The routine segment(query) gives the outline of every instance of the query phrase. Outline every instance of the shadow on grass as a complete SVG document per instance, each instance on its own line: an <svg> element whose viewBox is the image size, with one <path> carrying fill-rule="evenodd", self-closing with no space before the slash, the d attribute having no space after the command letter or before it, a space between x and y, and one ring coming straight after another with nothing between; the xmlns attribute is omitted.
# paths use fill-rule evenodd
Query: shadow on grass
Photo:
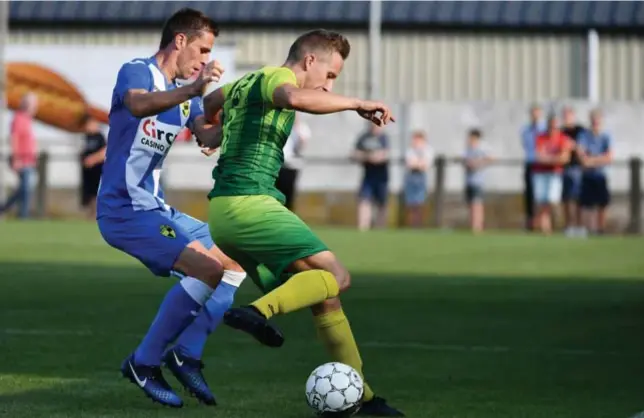
<svg viewBox="0 0 644 418"><path fill-rule="evenodd" d="M450 381L463 380L473 391L497 387L502 391L528 391L542 384L563 397L602 393L597 384L613 395L622 394L627 405L633 400L644 369L644 332L644 283L630 280L567 278L539 279L419 275L402 275L354 274L354 285L343 301L370 370L378 370L394 383L389 390L404 396L423 388L429 372L439 375L431 390L449 397ZM150 323L163 296L175 280L155 278L139 267L3 263L0 285L0 346L4 357L0 367L0 416L172 416L176 413L153 406L117 374L120 362L136 345ZM206 361L213 366L205 372L217 386L224 386L225 406L214 410L191 403L181 416L272 417L308 417L301 395L303 376L324 358L307 314L299 314L277 319L288 339L282 350L266 350L244 336L222 328L210 338ZM245 303L259 294L249 282L240 291L237 303ZM575 381L574 375L588 377L588 381ZM293 413L280 406L294 404Z"/></svg>

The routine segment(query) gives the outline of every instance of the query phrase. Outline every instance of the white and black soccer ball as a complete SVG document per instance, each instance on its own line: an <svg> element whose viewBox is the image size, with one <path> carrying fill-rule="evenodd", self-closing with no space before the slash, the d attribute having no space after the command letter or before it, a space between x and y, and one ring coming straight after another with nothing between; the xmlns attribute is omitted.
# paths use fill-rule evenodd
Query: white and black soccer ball
<svg viewBox="0 0 644 418"><path fill-rule="evenodd" d="M354 413L359 409L364 391L364 384L362 379L355 369L345 364L336 362L330 362L322 365L316 368L311 374L306 383L306 397L308 405L320 415L350 415Z"/></svg>

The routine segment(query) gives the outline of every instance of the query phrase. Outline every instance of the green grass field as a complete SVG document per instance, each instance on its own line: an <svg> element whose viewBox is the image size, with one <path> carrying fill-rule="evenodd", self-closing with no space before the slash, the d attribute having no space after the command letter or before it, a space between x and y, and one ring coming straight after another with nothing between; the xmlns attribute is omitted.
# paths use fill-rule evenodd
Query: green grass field
<svg viewBox="0 0 644 418"><path fill-rule="evenodd" d="M608 238L585 240L509 235L472 236L431 232L377 232L364 234L340 230L320 230L321 235L353 271L353 286L343 300L361 347L367 376L378 393L413 417L462 418L627 418L644 409L644 239ZM206 374L221 406L207 408L181 392L187 405L180 411L164 409L148 401L134 386L119 377L118 368L145 331L172 279L153 278L140 264L104 244L94 225L82 223L21 223L0 222L0 417L157 417L304 418L313 416L304 401L304 384L310 370L328 360L316 340L307 311L277 319L288 339L281 349L264 348L249 337L222 327L211 336L206 352ZM237 303L247 302L258 294L250 282L242 286ZM178 388L178 383L167 373L171 384Z"/></svg>

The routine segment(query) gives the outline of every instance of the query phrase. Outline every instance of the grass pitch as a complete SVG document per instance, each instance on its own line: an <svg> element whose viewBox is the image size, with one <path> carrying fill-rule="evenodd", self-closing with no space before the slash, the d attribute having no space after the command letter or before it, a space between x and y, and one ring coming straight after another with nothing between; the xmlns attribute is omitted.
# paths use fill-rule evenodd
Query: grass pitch
<svg viewBox="0 0 644 418"><path fill-rule="evenodd" d="M463 418L629 418L644 409L644 240L629 238L574 240L516 235L471 235L388 231L361 234L344 230L319 230L320 234L353 272L353 286L343 299L362 351L367 377L377 392L412 417ZM210 337L205 358L205 374L221 405L212 408L201 405L180 391L186 403L182 411L164 409L144 398L137 388L119 377L118 366L140 340L172 280L152 277L138 262L106 246L93 223L36 222L30 223L0 222L0 417L157 417L312 418L304 399L304 383L311 369L328 360L316 339L309 313L303 312L277 319L287 338L281 350L262 347L249 337L222 327ZM237 303L245 303L259 294L248 280L239 292ZM176 389L180 385L167 373L168 379Z"/></svg>

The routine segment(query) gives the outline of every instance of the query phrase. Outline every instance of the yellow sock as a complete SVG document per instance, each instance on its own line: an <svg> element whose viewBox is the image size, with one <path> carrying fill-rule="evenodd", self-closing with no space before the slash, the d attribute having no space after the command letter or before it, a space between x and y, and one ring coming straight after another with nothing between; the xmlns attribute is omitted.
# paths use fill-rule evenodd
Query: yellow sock
<svg viewBox="0 0 644 418"><path fill-rule="evenodd" d="M323 342L332 360L346 364L354 368L361 376L364 381L364 375L362 369L362 360L350 326L349 322L342 309L330 312L318 316L314 316L314 321L318 331L318 335ZM363 400L366 401L373 399L374 393L365 380Z"/></svg>
<svg viewBox="0 0 644 418"><path fill-rule="evenodd" d="M315 305L322 302L327 299L338 296L339 292L339 288L335 277L329 272L322 270L308 270L294 275L285 283L252 303L252 305L268 318L278 314L284 314Z"/></svg>

